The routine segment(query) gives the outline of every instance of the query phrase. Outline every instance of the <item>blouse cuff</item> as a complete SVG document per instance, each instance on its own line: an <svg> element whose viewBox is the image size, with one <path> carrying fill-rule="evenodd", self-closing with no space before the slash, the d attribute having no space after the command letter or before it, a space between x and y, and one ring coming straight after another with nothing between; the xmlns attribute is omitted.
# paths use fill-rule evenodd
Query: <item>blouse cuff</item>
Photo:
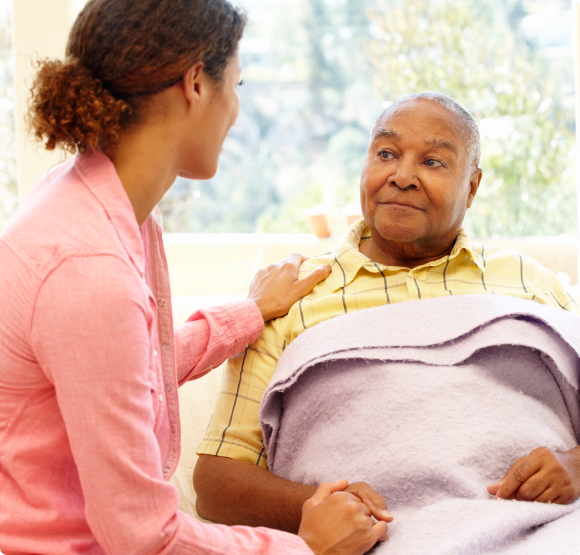
<svg viewBox="0 0 580 555"><path fill-rule="evenodd" d="M175 329L175 335L177 358L177 372L179 385L189 380L203 376L229 358L239 353L260 336L264 328L264 324L260 311L254 301L246 300L240 302L217 306L198 311L191 315L185 324Z"/></svg>

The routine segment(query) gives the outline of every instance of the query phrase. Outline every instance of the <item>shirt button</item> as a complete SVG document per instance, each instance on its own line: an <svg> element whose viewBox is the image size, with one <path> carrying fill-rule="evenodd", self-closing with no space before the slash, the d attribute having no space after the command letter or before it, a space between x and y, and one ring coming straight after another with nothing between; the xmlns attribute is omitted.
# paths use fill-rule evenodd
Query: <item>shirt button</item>
<svg viewBox="0 0 580 555"><path fill-rule="evenodd" d="M159 299L157 303L159 307L164 307L165 305L166 304L164 299Z"/></svg>
<svg viewBox="0 0 580 555"><path fill-rule="evenodd" d="M169 348L170 347L168 343L164 342L161 346L163 350L168 350Z"/></svg>
<svg viewBox="0 0 580 555"><path fill-rule="evenodd" d="M171 427L171 431L172 433L176 433L176 426L172 425Z"/></svg>
<svg viewBox="0 0 580 555"><path fill-rule="evenodd" d="M156 358L158 356L158 352L157 349L154 349L153 353Z"/></svg>
<svg viewBox="0 0 580 555"><path fill-rule="evenodd" d="M166 391L170 393L171 391L172 393L172 388L171 384L167 384L166 387Z"/></svg>
<svg viewBox="0 0 580 555"><path fill-rule="evenodd" d="M163 401L163 396L161 393L159 396L159 402L162 403Z"/></svg>
<svg viewBox="0 0 580 555"><path fill-rule="evenodd" d="M164 474L167 474L169 471L169 467L165 467L162 469Z"/></svg>

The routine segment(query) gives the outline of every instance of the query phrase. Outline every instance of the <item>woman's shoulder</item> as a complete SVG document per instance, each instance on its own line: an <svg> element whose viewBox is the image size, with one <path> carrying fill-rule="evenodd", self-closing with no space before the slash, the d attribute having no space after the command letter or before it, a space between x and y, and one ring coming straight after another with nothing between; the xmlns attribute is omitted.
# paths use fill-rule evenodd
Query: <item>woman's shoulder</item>
<svg viewBox="0 0 580 555"><path fill-rule="evenodd" d="M67 258L109 255L127 258L127 249L122 243L129 237L134 247L140 248L139 231L131 208L127 206L128 200L121 198L115 207L114 195L108 195L109 206L103 203L79 173L75 160L69 161L50 171L38 182L0 237L23 262L41 278ZM119 196L124 195L124 191L118 190ZM129 211L124 218L119 216ZM125 229L131 227L131 218L134 229Z"/></svg>

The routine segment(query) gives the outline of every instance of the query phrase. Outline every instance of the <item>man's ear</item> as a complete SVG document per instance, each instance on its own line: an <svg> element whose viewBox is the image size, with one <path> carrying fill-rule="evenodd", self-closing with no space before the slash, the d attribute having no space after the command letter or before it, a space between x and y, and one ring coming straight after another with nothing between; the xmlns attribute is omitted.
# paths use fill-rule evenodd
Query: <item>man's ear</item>
<svg viewBox="0 0 580 555"><path fill-rule="evenodd" d="M185 97L190 105L196 104L201 98L206 91L207 76L203 70L204 66L203 62L199 62L192 66L184 73L182 81Z"/></svg>
<svg viewBox="0 0 580 555"><path fill-rule="evenodd" d="M475 197L481 181L482 177L482 171L479 167L471 176L469 186L470 184L470 190L467 201L467 208L470 208Z"/></svg>

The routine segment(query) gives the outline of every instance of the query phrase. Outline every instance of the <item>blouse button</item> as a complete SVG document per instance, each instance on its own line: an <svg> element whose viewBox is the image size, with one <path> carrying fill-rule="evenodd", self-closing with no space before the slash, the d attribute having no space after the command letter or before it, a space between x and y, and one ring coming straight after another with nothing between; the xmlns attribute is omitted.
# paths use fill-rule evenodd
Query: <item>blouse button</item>
<svg viewBox="0 0 580 555"><path fill-rule="evenodd" d="M162 403L163 401L163 395L161 394L159 394L159 402Z"/></svg>
<svg viewBox="0 0 580 555"><path fill-rule="evenodd" d="M164 307L165 305L166 304L164 299L159 299L157 303L159 307Z"/></svg>
<svg viewBox="0 0 580 555"><path fill-rule="evenodd" d="M172 388L171 384L167 384L166 387L166 391L170 393L172 392Z"/></svg>
<svg viewBox="0 0 580 555"><path fill-rule="evenodd" d="M163 350L168 350L169 348L169 344L165 342L161 344L161 346Z"/></svg>
<svg viewBox="0 0 580 555"><path fill-rule="evenodd" d="M158 356L158 352L157 349L154 349L153 353L154 355L154 357L157 357Z"/></svg>
<svg viewBox="0 0 580 555"><path fill-rule="evenodd" d="M165 474L169 472L169 467L165 467L161 470L163 470L163 474L164 472Z"/></svg>

